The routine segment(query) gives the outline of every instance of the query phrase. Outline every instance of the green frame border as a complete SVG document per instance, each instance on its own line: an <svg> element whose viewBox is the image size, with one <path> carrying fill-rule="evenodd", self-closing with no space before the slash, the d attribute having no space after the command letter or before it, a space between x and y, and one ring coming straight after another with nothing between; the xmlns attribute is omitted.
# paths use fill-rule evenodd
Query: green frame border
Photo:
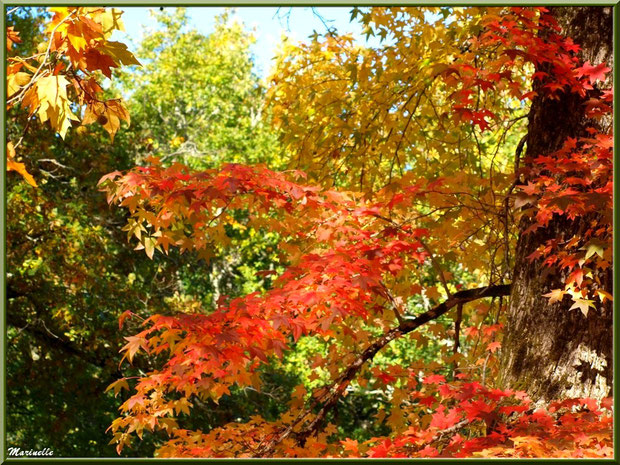
<svg viewBox="0 0 620 465"><path fill-rule="evenodd" d="M491 6L524 5L548 6L555 5L580 6L612 6L614 10L613 14L614 42L614 61L618 58L617 48L620 43L620 0L608 1L525 0L510 1L500 0L491 0L484 2L478 0L440 1L433 0L423 1L360 0L356 1L336 0L284 0L276 1L254 0L236 0L226 3L221 0L188 0L172 3L161 0L128 1L122 0L83 0L76 2L69 2L62 0L33 1L23 0L15 0L6 3L0 0L2 11L0 15L1 46L3 59L3 76L6 76L5 26L7 9L16 6L52 6L97 5L128 7L173 6L198 7L203 6L223 6L240 7L281 6L306 7L313 6L332 7L375 6ZM343 463L359 462L373 459L298 459L294 458L252 459L168 459L144 458L8 458L6 444L6 366L4 362L7 347L6 326L6 311L7 307L6 286L6 145L2 143L4 156L0 160L0 194L2 198L0 205L0 269L2 284L0 291L0 300L2 307L0 314L0 335L3 359L0 370L0 376L2 391L0 410L2 421L0 427L0 464L27 463L88 463L94 461L103 464L157 462L162 463L219 462L252 463L259 461L274 463L301 461L305 463L323 463L328 460ZM619 463L618 454L620 441L617 430L619 416L617 406L614 412L614 451L616 455L614 459L509 459L378 459L391 463L409 463L413 461L430 461L434 463L460 463L464 461L476 463L490 463L500 461L540 462L552 464L578 461L593 463ZM614 155L614 200L613 227L614 231L620 224L620 211L617 207L616 201L620 196L619 174L616 168L620 157L615 150ZM615 143L617 138L620 99L616 93L614 97L613 123ZM620 332L616 319L616 306L614 300L614 362L618 353ZM3 77L0 81L0 92L3 97L3 122L6 122L6 81ZM613 242L613 259L615 265L620 258L618 237L614 233ZM619 392L617 370L613 370L613 394L616 399ZM620 284L614 268L613 294L618 295ZM620 71L616 63L613 72L614 83L620 82ZM2 140L6 140L6 125L2 124L1 132Z"/></svg>

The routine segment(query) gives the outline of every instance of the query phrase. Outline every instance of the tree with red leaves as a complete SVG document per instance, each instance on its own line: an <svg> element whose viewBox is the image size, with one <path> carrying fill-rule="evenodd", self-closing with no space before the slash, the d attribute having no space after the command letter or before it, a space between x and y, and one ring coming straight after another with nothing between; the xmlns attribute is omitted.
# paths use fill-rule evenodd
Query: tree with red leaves
<svg viewBox="0 0 620 465"><path fill-rule="evenodd" d="M164 431L170 437L157 451L161 457L612 457L611 382L612 92L609 79L611 52L611 8L354 8L368 34L382 38L381 47L361 47L349 36L330 31L306 44L289 44L278 60L268 97L270 112L296 170L276 172L265 166L230 164L199 172L152 157L147 165L105 176L100 183L110 202L128 209L127 233L149 257L176 247L208 260L230 243L226 226L237 222L242 211L244 228L277 232L285 270L265 292L220 299L214 312L189 311L148 317L122 350L130 363L138 354L158 358L159 369L115 382L110 388L131 390L111 428L118 451L146 432ZM328 373L328 380L311 393L301 386L292 394L288 410L273 422L262 417L199 429L183 429L184 420L198 404L217 403L236 386L261 389L260 367L282 357L303 337L318 337L330 344L328 356L315 356L311 365ZM339 436L335 410L348 393L379 386L389 398L390 412L382 414L390 433L361 442ZM381 367L373 361L393 341L406 339L422 346L431 334L438 342L438 361Z"/></svg>

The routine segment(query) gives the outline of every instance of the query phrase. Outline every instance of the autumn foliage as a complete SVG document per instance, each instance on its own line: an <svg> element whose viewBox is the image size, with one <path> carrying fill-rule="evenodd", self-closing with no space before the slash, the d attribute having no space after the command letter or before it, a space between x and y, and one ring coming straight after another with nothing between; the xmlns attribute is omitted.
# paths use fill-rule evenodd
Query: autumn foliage
<svg viewBox="0 0 620 465"><path fill-rule="evenodd" d="M20 106L27 108L30 116L36 115L42 123L48 122L59 135L64 138L73 121L80 121L71 104L77 104L86 108L81 120L84 125L96 122L102 125L113 139L120 126L120 121L131 121L128 112L120 99L104 99L99 74L111 79L112 69L125 65L136 65L140 64L123 43L108 40L114 30L123 30L120 10L90 7L50 8L53 16L45 31L46 42L41 43L37 53L29 57L9 56L7 70L7 107ZM27 171L24 164L15 161L16 151L22 139L8 142L8 160L7 169L17 171L31 184L36 187L36 181ZM13 42L20 42L19 33L10 26L7 30L7 47L10 53Z"/></svg>
<svg viewBox="0 0 620 465"><path fill-rule="evenodd" d="M276 172L263 165L227 164L201 172L151 156L145 165L104 175L99 184L109 203L127 210L127 239L150 258L177 249L208 261L230 245L230 227L278 233L280 260L286 267L267 290L233 298L221 296L213 312L181 307L174 315L154 314L143 320L129 310L121 316L120 327L141 325L122 348L123 362L150 356L159 368L142 375L119 379L107 389L126 396L110 429L119 454L138 436L163 431L168 439L156 452L161 457L612 457L612 399L562 399L546 404L533 401L524 391L497 386L503 320L519 220L530 218L529 234L559 218L572 223L604 213L586 222L579 235L551 239L528 258L560 271L563 286L545 295L552 301L572 298L572 311L597 312L597 305L612 298L595 271L611 267L613 137L604 120L610 117L613 91L602 87L611 68L579 61L579 46L566 36L546 8L461 8L432 20L421 8L375 8L355 11L370 34L393 40L391 48L360 48L350 37L329 33L307 45L292 45L279 60L268 96L273 119L297 169ZM107 40L110 29L119 28L114 11L91 8L55 9L48 47L37 57L9 59L9 105L23 105L63 136L77 116L71 111L68 88L86 109L81 124L100 122L112 138L128 114L120 100L104 100L93 72L139 63L124 46ZM310 393L302 384L293 391L287 411L273 422L260 416L203 430L184 429L183 422L195 406L217 404L237 388L262 389L261 368L286 355L302 337L317 337L329 345L328 357L317 354L307 364L326 373L328 381ZM592 123L586 135L568 139L561 150L522 161L518 141L508 144L509 131L521 125L531 101L538 96L554 101L573 94L586 99L586 114ZM375 420L387 424L391 433L364 441L340 437L334 415L338 402L354 390L373 386L389 393L391 408ZM441 362L420 360L409 365L372 366L374 356L395 339L405 338L423 347L431 334L451 342L440 347ZM452 310L458 312L455 325L439 318ZM421 39L435 26L435 43Z"/></svg>

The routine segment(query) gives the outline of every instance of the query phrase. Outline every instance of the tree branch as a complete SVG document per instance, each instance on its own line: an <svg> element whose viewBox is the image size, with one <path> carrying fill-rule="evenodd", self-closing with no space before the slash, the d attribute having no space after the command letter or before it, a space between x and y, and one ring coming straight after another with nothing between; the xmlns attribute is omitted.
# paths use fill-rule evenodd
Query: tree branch
<svg viewBox="0 0 620 465"><path fill-rule="evenodd" d="M7 309L6 318L7 325L24 331L37 340L44 347L49 350L55 350L67 355L76 357L85 362L102 369L109 375L102 381L106 385L121 377L122 373L119 368L107 363L112 358L114 354L109 354L105 351L90 352L62 335L58 335L55 328L53 333L48 327L43 319L32 319L22 315L14 309ZM8 285L6 289L7 300L16 299L20 297L26 297L35 308L40 308L41 304L32 299L32 295L28 292L15 289L12 285Z"/></svg>
<svg viewBox="0 0 620 465"><path fill-rule="evenodd" d="M302 442L319 429L326 416L334 407L348 385L367 361L372 359L377 353L391 341L411 332L430 321L435 319L446 313L455 306L483 298L510 295L511 285L492 285L486 287L461 291L455 293L444 302L430 310L419 315L413 319L405 320L397 327L390 330L365 349L344 371L334 382L329 390L322 407L312 421L297 434L297 441ZM280 434L267 443L256 452L255 457L266 457L278 443L285 439L292 433L295 426L307 416L303 415Z"/></svg>
<svg viewBox="0 0 620 465"><path fill-rule="evenodd" d="M25 319L19 317L13 312L8 312L7 319L7 325L22 329L34 337L45 346L49 348L54 348L66 354L72 355L101 368L106 368L106 360L102 359L95 355L84 351L77 345L71 341L66 339L51 332L44 326L43 328L37 324L33 324Z"/></svg>

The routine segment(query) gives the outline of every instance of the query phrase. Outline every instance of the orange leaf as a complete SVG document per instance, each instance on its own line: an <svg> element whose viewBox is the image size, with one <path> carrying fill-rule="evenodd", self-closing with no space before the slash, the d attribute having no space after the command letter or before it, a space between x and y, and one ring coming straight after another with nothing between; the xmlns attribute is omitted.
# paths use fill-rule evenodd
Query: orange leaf
<svg viewBox="0 0 620 465"><path fill-rule="evenodd" d="M26 169L24 164L14 161L15 151L12 142L7 142L7 171L15 171L19 173L28 183L34 187L37 187L37 183L32 176Z"/></svg>

